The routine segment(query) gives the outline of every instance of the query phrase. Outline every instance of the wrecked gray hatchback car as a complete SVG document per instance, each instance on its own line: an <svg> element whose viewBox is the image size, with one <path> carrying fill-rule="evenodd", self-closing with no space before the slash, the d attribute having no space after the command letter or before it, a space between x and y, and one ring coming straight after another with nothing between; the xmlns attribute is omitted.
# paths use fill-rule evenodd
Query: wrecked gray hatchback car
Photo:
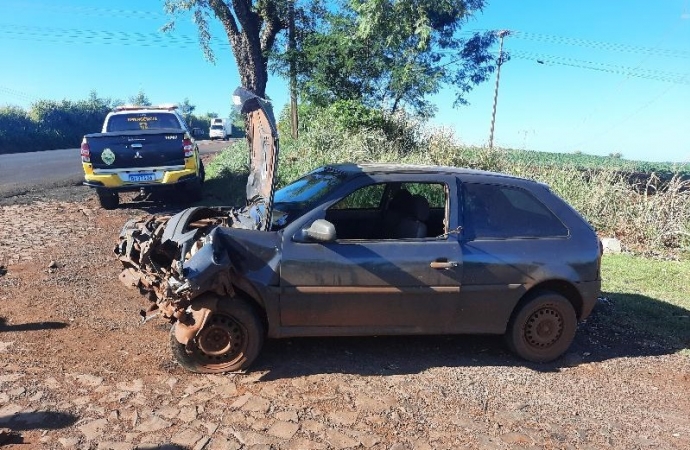
<svg viewBox="0 0 690 450"><path fill-rule="evenodd" d="M145 316L161 315L172 322L171 345L175 357L183 367L196 372L221 372L245 369L257 358L265 337L475 333L504 334L510 349L526 360L544 362L556 359L570 347L579 321L589 316L600 290L600 245L596 234L579 214L541 183L502 174L446 167L341 164L318 168L275 192L273 188L278 149L275 121L266 102L239 89L242 111L247 114L251 161L245 208L189 208L171 217L155 217L126 223L115 251L125 267L120 280L148 295L152 304Z"/></svg>

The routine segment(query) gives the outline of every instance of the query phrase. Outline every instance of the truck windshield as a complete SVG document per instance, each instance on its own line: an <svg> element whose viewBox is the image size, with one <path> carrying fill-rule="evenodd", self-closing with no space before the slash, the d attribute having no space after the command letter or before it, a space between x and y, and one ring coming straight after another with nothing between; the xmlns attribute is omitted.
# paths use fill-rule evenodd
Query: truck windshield
<svg viewBox="0 0 690 450"><path fill-rule="evenodd" d="M175 115L170 113L160 112L137 112L129 114L116 114L111 116L108 121L106 131L110 132L129 131L153 129L180 129L181 127Z"/></svg>
<svg viewBox="0 0 690 450"><path fill-rule="evenodd" d="M213 130L223 130L223 126L221 125L212 125L211 128Z"/></svg>

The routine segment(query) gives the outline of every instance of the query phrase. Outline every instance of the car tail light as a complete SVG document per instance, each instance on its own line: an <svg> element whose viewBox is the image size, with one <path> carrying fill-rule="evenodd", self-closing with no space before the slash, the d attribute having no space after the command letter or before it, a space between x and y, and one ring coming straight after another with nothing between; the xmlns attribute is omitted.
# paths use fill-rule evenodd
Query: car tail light
<svg viewBox="0 0 690 450"><path fill-rule="evenodd" d="M81 146L81 154L82 162L86 163L90 162L90 147L85 137L82 141Z"/></svg>
<svg viewBox="0 0 690 450"><path fill-rule="evenodd" d="M194 153L194 147L192 141L188 138L184 138L182 142L183 143L184 157L192 157Z"/></svg>

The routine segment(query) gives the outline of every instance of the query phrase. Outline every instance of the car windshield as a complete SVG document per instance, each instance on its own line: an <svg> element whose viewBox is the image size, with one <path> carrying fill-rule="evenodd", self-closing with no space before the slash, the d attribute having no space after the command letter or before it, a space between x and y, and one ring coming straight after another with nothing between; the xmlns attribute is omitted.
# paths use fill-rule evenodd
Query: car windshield
<svg viewBox="0 0 690 450"><path fill-rule="evenodd" d="M345 181L347 177L345 173L336 169L326 167L315 172L310 173L275 192L274 197L274 210L272 216L273 228L281 228L313 207L324 198L333 190L339 186Z"/></svg>
<svg viewBox="0 0 690 450"><path fill-rule="evenodd" d="M304 207L310 206L315 204L327 195L331 191L345 181L346 175L344 172L330 168L325 168L318 171L310 173L275 192L274 199L274 203L289 204L298 204Z"/></svg>

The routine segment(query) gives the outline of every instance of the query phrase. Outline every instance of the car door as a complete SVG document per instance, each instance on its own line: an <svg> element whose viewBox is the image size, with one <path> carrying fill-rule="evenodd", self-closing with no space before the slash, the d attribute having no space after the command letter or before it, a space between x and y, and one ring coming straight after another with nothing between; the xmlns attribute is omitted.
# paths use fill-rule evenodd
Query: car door
<svg viewBox="0 0 690 450"><path fill-rule="evenodd" d="M420 333L448 331L453 328L460 313L459 297L462 275L462 257L456 233L447 233L441 236L390 239L378 238L347 238L325 243L310 242L286 235L283 248L280 297L282 327L313 327L313 334L362 334L391 332ZM457 208L457 188L454 176L437 174L433 177L411 175L394 177L382 175L369 178L372 185L384 183L389 187L403 183L424 188L433 185L442 186L444 197L437 219L443 222L442 228L447 231L457 228L457 214L450 213ZM337 202L331 202L310 214L297 226L302 229L318 218L338 217L329 213L329 208L337 207ZM362 217L373 217L372 208L366 208ZM348 194L356 197L359 193L354 190ZM341 224L335 223L336 233Z"/></svg>
<svg viewBox="0 0 690 450"><path fill-rule="evenodd" d="M558 260L558 255L572 254L572 241L568 239L569 231L549 209L528 191L515 186L499 184L492 182L467 182L462 185L463 216L462 220L463 230L461 241L464 260L463 287L463 300L467 309L466 321L468 328L464 332L485 332L502 333L515 307L528 288L536 284L544 274L545 267L554 267L550 261Z"/></svg>

